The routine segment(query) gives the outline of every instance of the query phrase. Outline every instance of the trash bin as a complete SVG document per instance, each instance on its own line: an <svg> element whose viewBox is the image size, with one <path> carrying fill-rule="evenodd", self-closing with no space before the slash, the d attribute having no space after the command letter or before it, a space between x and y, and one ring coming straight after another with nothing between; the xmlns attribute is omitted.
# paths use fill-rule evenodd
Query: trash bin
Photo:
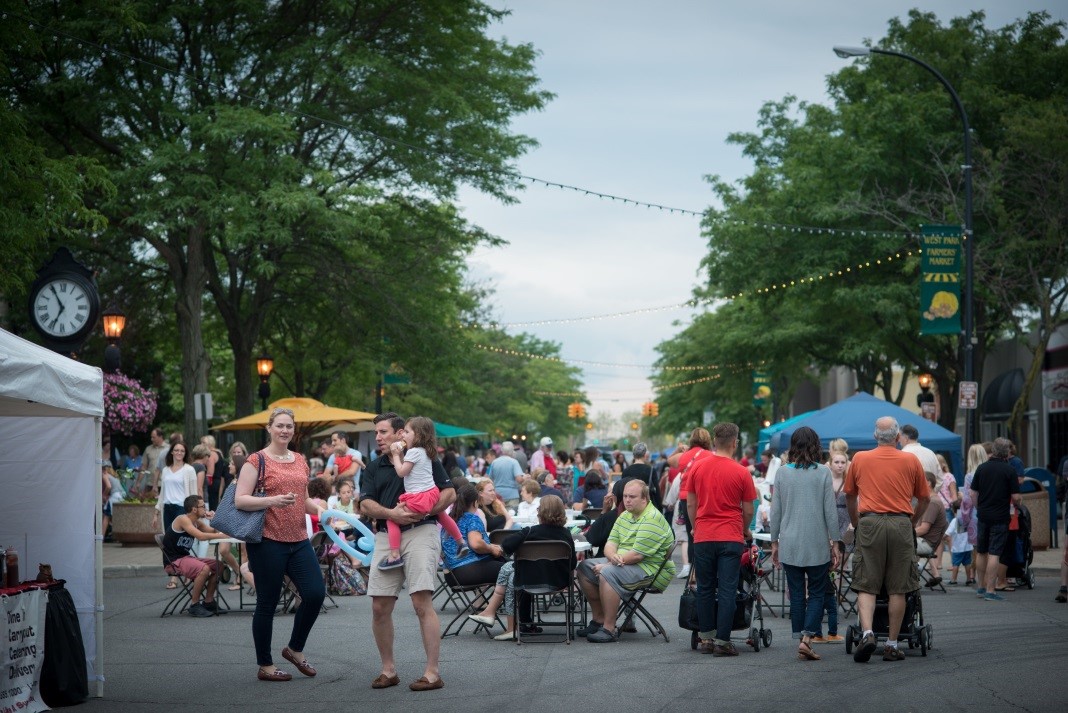
<svg viewBox="0 0 1068 713"><path fill-rule="evenodd" d="M1033 550L1044 550L1049 548L1051 544L1050 533L1050 493L1040 481L1027 477L1021 490L1031 490L1020 495L1023 505L1027 507L1030 513L1032 525L1031 541Z"/></svg>

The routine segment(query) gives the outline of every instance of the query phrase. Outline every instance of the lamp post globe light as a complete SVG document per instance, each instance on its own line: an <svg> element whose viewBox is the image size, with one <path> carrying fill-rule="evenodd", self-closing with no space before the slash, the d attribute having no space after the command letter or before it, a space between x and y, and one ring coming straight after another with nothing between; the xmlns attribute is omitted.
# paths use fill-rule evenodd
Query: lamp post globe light
<svg viewBox="0 0 1068 713"><path fill-rule="evenodd" d="M270 395L269 379L273 371L273 359L265 353L261 353L256 362L257 372L260 379L260 384L258 394L261 399L262 405L262 411L267 409L267 401Z"/></svg>
<svg viewBox="0 0 1068 713"><path fill-rule="evenodd" d="M121 351L119 346L126 321L126 314L112 303L101 315L103 329L107 344L104 353L104 372L109 373L115 373L121 370Z"/></svg>
<svg viewBox="0 0 1068 713"><path fill-rule="evenodd" d="M871 47L834 46L833 51L841 58L867 57L873 54L893 56L907 60L923 68L936 77L949 93L963 123L964 161L962 168L965 187L964 232L964 248L965 270L963 309L964 313L964 381L974 381L974 310L973 287L974 249L972 163L970 127L966 111L955 89L941 73L925 62L906 53ZM965 409L966 419L964 445L965 452L974 439L974 409Z"/></svg>

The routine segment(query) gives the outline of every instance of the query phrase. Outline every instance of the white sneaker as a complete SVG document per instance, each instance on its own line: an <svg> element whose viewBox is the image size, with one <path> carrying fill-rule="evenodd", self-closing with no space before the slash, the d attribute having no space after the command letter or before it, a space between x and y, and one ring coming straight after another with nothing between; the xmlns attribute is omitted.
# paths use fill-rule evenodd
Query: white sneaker
<svg viewBox="0 0 1068 713"><path fill-rule="evenodd" d="M677 579L685 579L689 576L691 569L691 564L685 564L681 569L677 575Z"/></svg>

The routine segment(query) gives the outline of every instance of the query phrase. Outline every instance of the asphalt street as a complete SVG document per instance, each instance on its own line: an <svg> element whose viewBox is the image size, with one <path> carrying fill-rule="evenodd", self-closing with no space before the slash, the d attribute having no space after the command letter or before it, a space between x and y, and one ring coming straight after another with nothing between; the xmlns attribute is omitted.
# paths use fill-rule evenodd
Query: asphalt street
<svg viewBox="0 0 1068 713"><path fill-rule="evenodd" d="M139 713L147 711L296 711L395 710L423 705L446 711L654 711L726 705L733 711L878 709L884 711L1063 711L1068 697L1066 642L1068 638L1068 605L1054 603L1057 578L1041 576L1034 591L1019 590L1000 603L982 601L964 587L923 595L926 620L935 626L933 647L924 658L916 648L901 662L883 662L878 654L867 664L856 664L843 645L820 646L821 662L798 662L787 619L764 617L775 638L770 648L756 652L743 645L738 658L714 658L690 650L689 634L676 626L680 581L674 581L666 593L646 600L672 636L669 644L642 631L613 644L513 644L471 634L471 628L442 642L443 690L415 693L405 685L421 675L423 658L415 615L403 594L395 616L400 687L373 691L369 683L379 671L379 660L370 629L370 600L366 597L337 597L340 607L320 616L305 652L320 672L314 679L302 678L279 656L275 659L296 675L291 683L258 682L251 638L251 614L236 612L210 619L159 615L168 597L163 576L105 579L105 696L78 707L86 713ZM274 651L285 645L293 617L276 617Z"/></svg>

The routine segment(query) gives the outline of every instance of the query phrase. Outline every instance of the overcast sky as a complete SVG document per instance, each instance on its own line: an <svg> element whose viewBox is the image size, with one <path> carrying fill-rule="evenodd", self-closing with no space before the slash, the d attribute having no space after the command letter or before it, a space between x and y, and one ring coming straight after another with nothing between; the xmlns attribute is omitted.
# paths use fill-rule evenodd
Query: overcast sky
<svg viewBox="0 0 1068 713"><path fill-rule="evenodd" d="M831 51L833 44L857 45L884 37L889 18L906 16L916 2L751 1L747 2L616 0L488 0L492 6L509 9L513 14L490 32L514 43L530 42L541 52L536 66L543 88L557 95L543 112L518 118L514 130L535 138L541 145L518 162L521 174L656 204L701 211L713 200L703 176L717 174L732 182L750 173L751 165L726 139L730 132L753 131L761 104L792 94L808 102L826 103L826 77L846 64ZM697 217L647 209L537 185L529 185L509 207L468 190L460 195L466 218L509 242L505 247L478 250L471 260L471 275L494 286L494 317L503 323L590 316L685 302L699 279L697 268L706 246ZM675 320L688 321L691 313L681 309L624 318L507 328L559 343L563 358L619 364L652 365L655 345L680 331ZM648 379L651 369L580 365L593 413L634 411L654 395ZM1068 0L981 3L930 0L920 8L935 13L942 24L976 9L986 9L988 27L1001 27L1032 10L1047 10L1057 19L1065 19Z"/></svg>

